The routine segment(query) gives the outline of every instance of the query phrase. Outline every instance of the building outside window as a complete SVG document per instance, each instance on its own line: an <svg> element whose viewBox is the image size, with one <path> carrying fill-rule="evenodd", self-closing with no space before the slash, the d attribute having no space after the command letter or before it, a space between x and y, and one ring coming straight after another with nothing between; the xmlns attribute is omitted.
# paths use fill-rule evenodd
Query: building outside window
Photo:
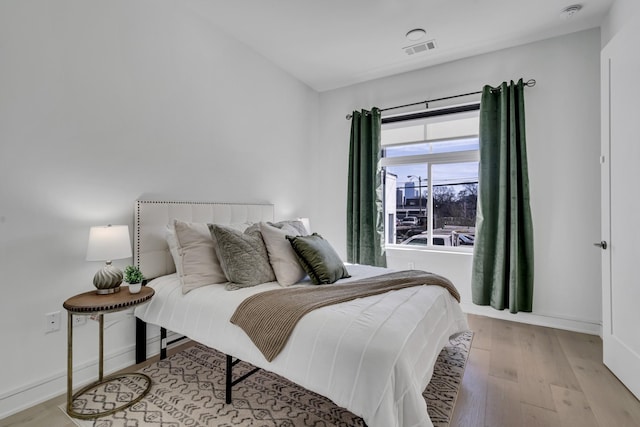
<svg viewBox="0 0 640 427"><path fill-rule="evenodd" d="M424 112L383 118L381 138L383 153L382 163L385 179L385 233L387 245L398 244L442 249L457 248L472 248L474 243L478 183L479 147L478 140L479 104L468 104L462 106L432 110Z"/></svg>

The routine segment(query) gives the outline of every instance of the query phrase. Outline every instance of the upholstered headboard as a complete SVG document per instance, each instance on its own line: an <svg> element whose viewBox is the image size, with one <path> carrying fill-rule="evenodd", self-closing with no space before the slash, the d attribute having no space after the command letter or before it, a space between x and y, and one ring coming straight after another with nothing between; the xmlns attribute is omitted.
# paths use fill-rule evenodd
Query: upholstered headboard
<svg viewBox="0 0 640 427"><path fill-rule="evenodd" d="M227 224L251 223L274 220L274 206L270 204L245 204L206 202L156 201L137 200L135 208L134 235L134 264L140 268L146 278L150 279L175 272L175 266L166 241L166 227L170 220L175 219L192 222Z"/></svg>

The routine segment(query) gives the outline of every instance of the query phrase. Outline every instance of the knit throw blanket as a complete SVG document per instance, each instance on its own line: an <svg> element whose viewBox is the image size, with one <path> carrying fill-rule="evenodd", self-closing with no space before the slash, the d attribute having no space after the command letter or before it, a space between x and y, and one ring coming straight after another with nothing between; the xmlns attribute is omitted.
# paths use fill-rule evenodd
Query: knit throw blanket
<svg viewBox="0 0 640 427"><path fill-rule="evenodd" d="M298 321L306 314L315 309L364 297L415 286L428 285L435 285L443 287L459 302L461 297L454 285L447 279L436 274L413 270L390 273L347 283L309 287L300 287L267 291L247 298L237 308L230 321L243 329L269 362L277 356L284 346Z"/></svg>

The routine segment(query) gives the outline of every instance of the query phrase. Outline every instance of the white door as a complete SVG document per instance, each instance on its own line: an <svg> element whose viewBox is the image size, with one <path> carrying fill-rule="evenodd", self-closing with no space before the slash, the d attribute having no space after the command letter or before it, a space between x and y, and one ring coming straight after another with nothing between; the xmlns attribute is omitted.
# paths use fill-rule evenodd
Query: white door
<svg viewBox="0 0 640 427"><path fill-rule="evenodd" d="M627 387L636 397L640 398L640 267L640 183L640 58L638 47L640 39L640 26L626 25L602 51L601 61L602 95L602 239L607 245L602 249L603 325L604 363Z"/></svg>

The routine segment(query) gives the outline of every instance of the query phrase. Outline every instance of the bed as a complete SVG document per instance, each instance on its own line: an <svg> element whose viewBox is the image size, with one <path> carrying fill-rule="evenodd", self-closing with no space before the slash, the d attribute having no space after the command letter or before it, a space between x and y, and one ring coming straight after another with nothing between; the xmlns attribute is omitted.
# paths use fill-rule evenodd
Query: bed
<svg viewBox="0 0 640 427"><path fill-rule="evenodd" d="M146 276L155 278L146 284L155 289L154 298L147 304L136 309L139 335L144 337L145 323L156 325L215 349L237 359L280 375L312 391L327 397L337 404L362 417L369 427L411 426L432 427L422 394L431 377L437 356L451 336L468 329L466 319L457 302L447 290L438 286L415 286L318 308L301 318L281 351L269 362L243 330L230 322L236 308L250 296L282 288L276 281L230 291L223 285L204 286L183 294L166 241L166 224L173 219L195 222L223 224L254 223L274 220L274 206L267 204L240 204L157 201L137 201L135 212L134 260ZM343 284L386 273L389 269L358 265L346 265L350 278L341 279L336 283ZM139 360L145 357L146 341L143 337L137 349ZM296 287L313 286L305 278Z"/></svg>

